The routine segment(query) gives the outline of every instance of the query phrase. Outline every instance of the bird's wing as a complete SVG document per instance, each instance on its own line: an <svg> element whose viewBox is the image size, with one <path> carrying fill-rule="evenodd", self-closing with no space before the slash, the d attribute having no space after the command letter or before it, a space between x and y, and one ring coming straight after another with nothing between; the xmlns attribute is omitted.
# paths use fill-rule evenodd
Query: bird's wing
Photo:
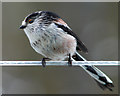
<svg viewBox="0 0 120 96"><path fill-rule="evenodd" d="M88 53L88 49L86 47L82 41L81 43L81 41L78 37L67 25L62 19L59 19L59 21L57 21L56 20L55 25L57 25L58 28L60 28L66 32L68 33L66 34L69 34L76 38L77 42L77 50L84 51L82 52Z"/></svg>
<svg viewBox="0 0 120 96"><path fill-rule="evenodd" d="M95 79L98 84L103 90L107 88L111 91L112 91L111 87L115 87L114 86L112 82L109 78L110 77L107 77L104 73L94 66L92 65L82 65L81 67L91 76ZM86 47L80 40L77 35L73 32L72 31L62 19L60 19L56 22L54 23L56 24L58 28L60 28L69 34L75 37L77 41L77 43L79 50L83 51L83 52L87 53L88 51ZM76 54L75 58L73 58L73 60L80 61L86 61L86 59L85 59L80 55L79 54L77 51Z"/></svg>

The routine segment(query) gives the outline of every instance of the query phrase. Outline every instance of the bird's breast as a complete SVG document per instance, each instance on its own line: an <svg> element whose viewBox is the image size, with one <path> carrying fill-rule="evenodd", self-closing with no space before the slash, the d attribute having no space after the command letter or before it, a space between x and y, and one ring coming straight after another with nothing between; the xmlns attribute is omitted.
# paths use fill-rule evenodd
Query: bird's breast
<svg viewBox="0 0 120 96"><path fill-rule="evenodd" d="M39 32L28 32L30 33L26 32L26 33L29 39L31 45L35 51L41 54L46 57L59 60L64 59L64 57L66 57L70 52L72 56L75 53L76 49L76 40L73 36L69 35L64 32L63 31L63 30L57 28L53 28L56 26L49 26L48 28L43 30L39 30Z"/></svg>

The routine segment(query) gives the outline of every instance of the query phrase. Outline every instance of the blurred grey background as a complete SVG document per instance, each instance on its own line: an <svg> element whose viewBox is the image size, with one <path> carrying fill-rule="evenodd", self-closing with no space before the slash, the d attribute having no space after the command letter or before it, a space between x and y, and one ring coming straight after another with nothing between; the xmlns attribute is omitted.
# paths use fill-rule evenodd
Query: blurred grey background
<svg viewBox="0 0 120 96"><path fill-rule="evenodd" d="M36 11L42 10L47 11L51 11L57 13L72 29L80 38L84 42L88 49L88 54L81 53L86 59L90 61L95 60L118 60L118 8L117 3L77 3L79 2L73 3L45 3L39 2L35 3L31 2L21 3L20 2L16 3L12 3L4 2L2 6L2 16L3 21L2 22L3 26L2 35L2 60L15 60L13 61L20 60L41 60L42 56L34 51L31 47L29 43L28 39L23 31L24 30L19 30L19 27L24 18L29 14ZM118 94L118 67L107 67L101 66L100 69L104 72L114 81L115 87L113 92L107 91L109 90L103 91L98 87L96 83L82 68L76 67L48 67L44 68L40 67L3 67L3 93L6 94L26 94L24 93L31 94Z"/></svg>

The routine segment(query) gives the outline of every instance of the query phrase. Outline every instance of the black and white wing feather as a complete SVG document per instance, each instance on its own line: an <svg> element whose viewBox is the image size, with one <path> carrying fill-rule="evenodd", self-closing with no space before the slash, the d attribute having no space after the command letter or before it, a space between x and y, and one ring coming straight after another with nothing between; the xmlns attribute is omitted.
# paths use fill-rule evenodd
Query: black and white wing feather
<svg viewBox="0 0 120 96"><path fill-rule="evenodd" d="M86 47L82 41L81 43L81 41L75 33L73 32L72 31L68 26L63 26L65 25L58 23L54 23L56 24L58 28L60 28L66 32L68 33L66 34L69 34L76 38L77 44L77 50L84 51L82 52L88 53L88 49Z"/></svg>

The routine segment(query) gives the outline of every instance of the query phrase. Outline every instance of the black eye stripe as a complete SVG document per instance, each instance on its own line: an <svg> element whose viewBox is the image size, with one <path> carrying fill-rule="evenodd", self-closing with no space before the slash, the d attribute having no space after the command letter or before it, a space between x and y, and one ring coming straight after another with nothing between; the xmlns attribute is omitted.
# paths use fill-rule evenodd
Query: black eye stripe
<svg viewBox="0 0 120 96"><path fill-rule="evenodd" d="M39 16L43 14L44 14L45 18L44 16L45 19L54 20L55 19L56 21L56 18L60 18L58 15L52 12L46 11L43 11L39 12L35 12L31 14L26 17L25 22L28 22L29 19L35 19L37 17L35 16Z"/></svg>
<svg viewBox="0 0 120 96"><path fill-rule="evenodd" d="M26 22L31 18L33 18L39 14L40 13L33 13L29 15L28 16L25 21Z"/></svg>
<svg viewBox="0 0 120 96"><path fill-rule="evenodd" d="M47 16L54 18L60 18L58 15L52 12L46 11Z"/></svg>

